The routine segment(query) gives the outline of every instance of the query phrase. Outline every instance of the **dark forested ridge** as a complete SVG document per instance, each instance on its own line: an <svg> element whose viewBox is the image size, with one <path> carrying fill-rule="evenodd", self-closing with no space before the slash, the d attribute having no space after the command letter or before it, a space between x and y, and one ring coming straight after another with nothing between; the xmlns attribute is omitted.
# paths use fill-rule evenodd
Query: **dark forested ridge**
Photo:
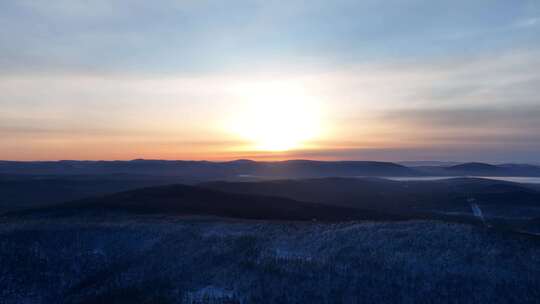
<svg viewBox="0 0 540 304"><path fill-rule="evenodd" d="M498 224L505 222L514 226L534 217L540 217L540 190L532 186L504 181L473 178L461 178L431 181L395 181L377 178L321 178L316 179L271 180L254 182L207 182L194 186L176 184L172 185L149 187L112 194L94 193L91 198L50 203L28 204L25 209L30 209L24 214L41 213L57 216L80 216L85 214L110 215L121 213L134 214L172 214L183 215L194 214L249 219L299 220L328 220L332 221L371 220L434 219L463 222L479 221L472 212L473 207L482 211L483 219ZM116 187L135 187L135 184L103 183L111 190ZM54 197L54 191L66 190L71 181L62 187L53 187L51 192L44 191L44 199L48 194ZM21 209L12 209L11 214L23 214L16 211ZM39 193L39 187L29 193ZM87 189L78 193L73 194L82 195Z"/></svg>
<svg viewBox="0 0 540 304"><path fill-rule="evenodd" d="M536 233L536 225L529 221L540 216L540 189L534 185L521 184L503 181L475 178L460 178L430 181L396 181L374 178L325 178L321 179L283 180L252 182L214 182L201 184L200 186L227 192L263 195L269 194L298 200L322 203L326 205L341 206L375 211L387 214L396 214L406 218L436 219L444 221L477 223L491 227L514 231L528 231Z"/></svg>
<svg viewBox="0 0 540 304"><path fill-rule="evenodd" d="M396 181L373 178L325 178L321 179L283 180L252 182L213 182L201 184L202 187L237 193L258 194L266 195L270 194L299 200L359 208L404 212L414 210L449 211L470 210L470 203L474 201L482 206L509 207L515 208L522 207L538 206L540 202L540 192L535 187L509 182L476 178L460 178L430 181Z"/></svg>
<svg viewBox="0 0 540 304"><path fill-rule="evenodd" d="M406 218L396 215L392 215L372 210L362 210L358 208L352 208L311 203L273 196L259 195L236 194L184 185L169 185L139 189L100 197L92 198L7 214L12 215L28 215L50 217L76 217L88 215L99 216L110 216L116 214L127 214L150 215L154 214L173 215L204 215L248 219L287 220L322 220L329 221L368 220L393 220Z"/></svg>
<svg viewBox="0 0 540 304"><path fill-rule="evenodd" d="M129 175L82 175L78 176L68 175L55 176L55 175L40 176L28 175L0 175L0 213L60 203L68 201L83 199L89 197L110 194L139 188L177 183L189 183L190 181L182 179L169 177Z"/></svg>

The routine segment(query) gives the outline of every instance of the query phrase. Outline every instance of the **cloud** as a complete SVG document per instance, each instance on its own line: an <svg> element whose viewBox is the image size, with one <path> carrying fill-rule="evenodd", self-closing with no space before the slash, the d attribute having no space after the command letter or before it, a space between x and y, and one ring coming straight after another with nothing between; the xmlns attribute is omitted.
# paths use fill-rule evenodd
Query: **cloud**
<svg viewBox="0 0 540 304"><path fill-rule="evenodd" d="M494 108L475 107L451 108L417 109L394 110L384 113L380 118L404 124L411 124L419 127L442 128L447 130L456 129L466 129L477 128L486 129L490 128L500 131L506 129L511 129L517 132L525 132L538 133L540 130L540 104L536 105L518 106L507 105Z"/></svg>
<svg viewBox="0 0 540 304"><path fill-rule="evenodd" d="M479 57L474 56L410 62L404 61L379 64L362 64L321 76L321 87L326 87L328 100L339 100L344 106L341 115L346 116L354 116L384 111L391 111L396 109L437 108L443 107L471 108L480 107L487 108L505 105L531 105L538 104L537 92L540 85L540 53L533 51L516 51ZM359 112L359 108L366 111Z"/></svg>
<svg viewBox="0 0 540 304"><path fill-rule="evenodd" d="M119 3L118 1L98 0L87 1L85 0L59 0L51 1L29 0L20 0L16 2L21 9L28 10L43 16L46 16L50 18L94 18L109 17L114 15L116 10L121 7L115 7L115 3Z"/></svg>
<svg viewBox="0 0 540 304"><path fill-rule="evenodd" d="M517 21L513 24L514 27L519 28L528 28L536 26L540 23L540 17L532 17L534 18L529 18L521 19Z"/></svg>

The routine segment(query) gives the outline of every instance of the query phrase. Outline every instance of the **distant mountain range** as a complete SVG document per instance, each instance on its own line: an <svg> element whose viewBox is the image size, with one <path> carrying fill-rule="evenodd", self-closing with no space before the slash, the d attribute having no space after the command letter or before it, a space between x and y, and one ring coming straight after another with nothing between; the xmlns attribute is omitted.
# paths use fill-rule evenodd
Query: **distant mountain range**
<svg viewBox="0 0 540 304"><path fill-rule="evenodd" d="M309 178L332 177L354 177L358 176L381 177L428 176L507 176L540 177L540 167L533 165L508 164L494 165L482 163L467 163L447 166L441 165L408 166L387 162L359 161L337 161L331 162L303 160L294 160L274 162L259 162L248 160L239 160L227 162L186 161L144 160L134 160L130 161L64 161L42 162L24 162L0 161L0 174L51 175L106 175L121 174L151 176L162 176L183 178L197 181L242 178Z"/></svg>
<svg viewBox="0 0 540 304"><path fill-rule="evenodd" d="M482 163L472 162L470 163L466 163L449 166L425 166L415 167L413 168L427 175L436 176L488 176L495 177L493 176L510 177L540 177L540 167L535 165L521 164L503 164L497 165Z"/></svg>
<svg viewBox="0 0 540 304"><path fill-rule="evenodd" d="M184 177L194 179L218 179L242 177L270 177L293 178L339 176L415 176L419 174L417 171L401 165L385 162L353 161L325 162L319 161L297 160L274 162L258 162L247 160L239 160L227 162L187 161L143 160L134 160L132 161L68 161L46 162L10 162L4 161L0 162L0 174L66 175L97 174L129 174Z"/></svg>

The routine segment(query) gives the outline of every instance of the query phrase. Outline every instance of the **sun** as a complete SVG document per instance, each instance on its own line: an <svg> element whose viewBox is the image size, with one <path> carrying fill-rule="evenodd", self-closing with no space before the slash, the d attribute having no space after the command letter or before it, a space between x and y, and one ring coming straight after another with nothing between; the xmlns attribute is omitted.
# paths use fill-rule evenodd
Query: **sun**
<svg viewBox="0 0 540 304"><path fill-rule="evenodd" d="M323 127L321 105L319 101L304 90L302 86L293 83L271 82L266 82L241 86L238 90L240 91L242 100L234 115L231 124L234 133L250 143L252 149L259 151L286 151L305 147L306 143L321 134Z"/></svg>

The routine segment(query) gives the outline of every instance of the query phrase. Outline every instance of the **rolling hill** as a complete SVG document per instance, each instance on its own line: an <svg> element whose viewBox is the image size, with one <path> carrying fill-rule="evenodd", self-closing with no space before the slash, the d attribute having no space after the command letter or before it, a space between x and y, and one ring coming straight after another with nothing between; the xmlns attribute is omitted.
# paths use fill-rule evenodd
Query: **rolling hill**
<svg viewBox="0 0 540 304"><path fill-rule="evenodd" d="M53 204L82 199L93 196L110 194L139 188L177 183L186 183L187 181L178 178L149 176L127 175L103 175L69 176L64 175L58 176L9 175L0 175L0 213L5 212Z"/></svg>
<svg viewBox="0 0 540 304"><path fill-rule="evenodd" d="M471 200L486 206L509 207L523 207L540 206L540 193L532 188L515 183L493 180L473 178L461 178L432 181L396 181L374 178L325 178L321 179L289 180L262 181L258 182L214 182L201 184L202 187L228 192L261 195L273 195L293 199L335 205L397 213L407 213L421 211L469 211Z"/></svg>
<svg viewBox="0 0 540 304"><path fill-rule="evenodd" d="M403 217L370 210L363 210L339 206L330 206L303 202L286 198L258 195L253 195L229 193L192 186L180 185L170 185L166 186L152 187L123 192L115 194L22 211L7 214L16 216L25 215L42 217L99 216L106 217L119 214L134 215L152 215L156 214L169 215L200 215L249 219L282 220L308 220L341 221L366 219L375 220L386 220L403 219Z"/></svg>
<svg viewBox="0 0 540 304"><path fill-rule="evenodd" d="M475 162L470 163L466 163L448 166L419 166L413 168L426 175L435 176L477 176L496 177L494 176L503 177L536 177L540 176L540 167L534 165L518 164L503 164L497 165Z"/></svg>

